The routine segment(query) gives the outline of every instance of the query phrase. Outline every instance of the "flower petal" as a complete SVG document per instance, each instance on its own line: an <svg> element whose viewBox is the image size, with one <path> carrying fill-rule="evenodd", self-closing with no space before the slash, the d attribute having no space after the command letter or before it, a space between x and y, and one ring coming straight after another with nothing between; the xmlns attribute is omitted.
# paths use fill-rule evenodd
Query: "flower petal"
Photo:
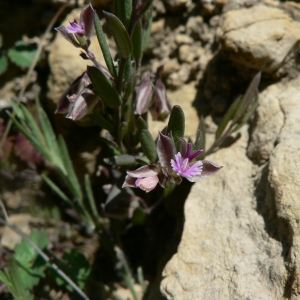
<svg viewBox="0 0 300 300"><path fill-rule="evenodd" d="M131 171L127 171L127 174L132 177L135 178L140 178L156 176L159 172L159 169L158 165L154 164L150 165L143 166L135 170Z"/></svg>
<svg viewBox="0 0 300 300"><path fill-rule="evenodd" d="M203 165L202 173L199 175L188 178L187 179L192 182L196 182L200 180L208 178L216 174L222 167L223 166L219 166L209 161L205 160L202 161Z"/></svg>
<svg viewBox="0 0 300 300"><path fill-rule="evenodd" d="M159 161L162 167L167 169L170 173L172 171L171 160L174 159L176 152L176 148L174 143L173 138L169 137L165 135L160 132L159 135L157 145L157 151L159 159Z"/></svg>
<svg viewBox="0 0 300 300"><path fill-rule="evenodd" d="M159 180L157 175L154 176L142 178L137 179L135 185L136 183L136 186L148 193L149 192L153 190L156 186L158 184Z"/></svg>

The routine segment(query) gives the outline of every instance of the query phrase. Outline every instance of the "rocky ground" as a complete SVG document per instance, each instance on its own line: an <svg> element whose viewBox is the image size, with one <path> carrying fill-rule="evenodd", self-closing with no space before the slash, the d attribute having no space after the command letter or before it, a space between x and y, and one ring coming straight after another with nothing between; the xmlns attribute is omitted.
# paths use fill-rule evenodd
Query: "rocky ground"
<svg viewBox="0 0 300 300"><path fill-rule="evenodd" d="M225 167L216 176L209 180L199 182L193 185L184 205L184 223L179 245L176 252L166 265L157 266L157 279L152 281L153 289L145 299L160 299L159 288L165 298L177 300L196 299L300 299L300 159L300 74L299 69L300 5L297 1L255 0L154 0L154 19L150 44L145 56L143 69L155 71L158 66L164 65L163 78L168 90L171 102L182 106L186 114L187 123L186 136L194 138L200 115L205 117L209 143L220 120L234 99L245 91L247 85L257 72L262 71L262 80L260 85L259 105L251 122L237 133L235 141L211 155L209 159ZM60 95L77 76L86 69L86 61L78 59L79 52L57 35L47 48L49 72L45 76L46 102L51 111ZM97 171L96 155L101 151L95 144L78 150L78 159L91 174ZM57 122L66 136L72 131L73 125L59 118ZM4 102L9 94L11 82L3 86L0 102ZM64 16L66 22L80 15L80 9L74 9ZM110 1L93 1L97 8L110 9ZM165 125L160 123L151 125L154 133ZM166 258L175 252L171 250L166 249ZM174 242L181 235L180 229L175 235ZM100 55L97 47L93 52ZM4 198L10 200L8 193Z"/></svg>

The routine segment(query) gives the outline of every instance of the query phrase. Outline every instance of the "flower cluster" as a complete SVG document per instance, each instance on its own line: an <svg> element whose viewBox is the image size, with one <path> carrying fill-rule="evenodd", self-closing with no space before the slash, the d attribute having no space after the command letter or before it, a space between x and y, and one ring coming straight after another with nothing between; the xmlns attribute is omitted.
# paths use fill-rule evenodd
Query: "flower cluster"
<svg viewBox="0 0 300 300"><path fill-rule="evenodd" d="M195 182L215 175L221 167L207 160L195 161L196 158L203 153L203 150L197 150L193 151L193 147L192 143L188 143L183 139L179 137L179 151L177 151L172 135L168 136L161 133L160 132L157 144L157 151L159 162L149 165L143 166L136 170L131 171L127 171L127 175L124 182L123 187L130 187L139 188L147 192L149 192L155 188L158 183L164 188L165 188L168 181L178 184L180 184L183 177L191 182Z"/></svg>

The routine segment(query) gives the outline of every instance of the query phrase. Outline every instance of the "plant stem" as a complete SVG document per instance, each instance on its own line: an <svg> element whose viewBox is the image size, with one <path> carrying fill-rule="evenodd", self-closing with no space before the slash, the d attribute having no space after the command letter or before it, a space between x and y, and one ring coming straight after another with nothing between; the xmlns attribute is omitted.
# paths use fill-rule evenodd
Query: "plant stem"
<svg viewBox="0 0 300 300"><path fill-rule="evenodd" d="M20 236L30 244L39 254L44 260L47 264L49 264L52 269L64 280L84 299L89 300L89 299L85 293L79 288L74 281L60 269L59 268L55 263L51 262L51 261L48 255L41 249L18 227L10 223L5 207L1 199L0 200L0 205L2 209L4 215L4 219L0 217L0 223L3 225L8 227Z"/></svg>

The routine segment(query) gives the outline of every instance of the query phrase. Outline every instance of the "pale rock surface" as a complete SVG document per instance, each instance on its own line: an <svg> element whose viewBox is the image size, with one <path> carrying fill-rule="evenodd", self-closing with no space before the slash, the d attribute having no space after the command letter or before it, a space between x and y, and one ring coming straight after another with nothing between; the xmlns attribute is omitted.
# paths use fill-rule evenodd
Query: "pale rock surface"
<svg viewBox="0 0 300 300"><path fill-rule="evenodd" d="M185 205L185 223L181 241L177 252L165 267L161 289L167 299L181 300L190 299L249 299L254 300L263 299L300 299L300 271L300 232L299 228L300 220L300 160L299 156L300 148L300 77L290 82L273 84L260 95L260 106L258 110L258 118L249 147L248 129L244 127L240 133L241 137L228 148L223 148L209 157L211 161L224 166L216 176L203 182L195 183ZM261 168L248 159L246 152L255 144L255 135L260 137L257 143L257 150L262 152L265 163ZM271 107L269 112L266 107Z"/></svg>
<svg viewBox="0 0 300 300"><path fill-rule="evenodd" d="M229 11L224 14L224 20L223 29L224 33L223 40L223 49L227 51L231 60L245 67L257 69L266 72L272 72L280 67L297 42L300 38L300 23L292 20L288 15L278 8L269 7L264 5L257 5L253 7Z"/></svg>

